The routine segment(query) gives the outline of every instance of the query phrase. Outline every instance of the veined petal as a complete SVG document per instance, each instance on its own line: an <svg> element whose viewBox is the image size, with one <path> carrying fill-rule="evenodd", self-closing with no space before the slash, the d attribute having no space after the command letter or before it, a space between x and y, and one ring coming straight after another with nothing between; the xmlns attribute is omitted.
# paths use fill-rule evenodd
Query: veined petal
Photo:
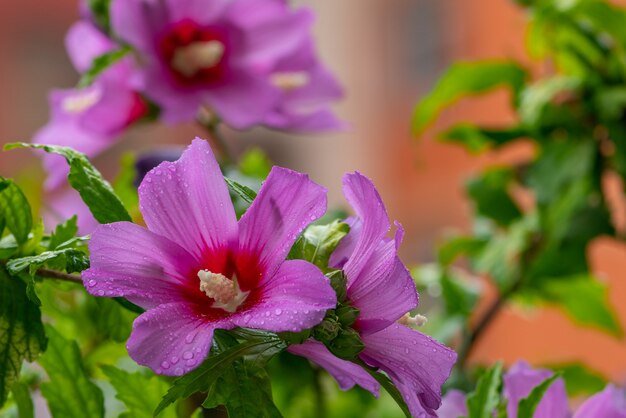
<svg viewBox="0 0 626 418"><path fill-rule="evenodd" d="M144 51L153 49L153 36L168 23L167 10L160 5L158 1L146 0L112 0L110 7L111 25L114 33L126 42L136 48Z"/></svg>
<svg viewBox="0 0 626 418"><path fill-rule="evenodd" d="M322 216L327 208L326 189L311 181L307 175L278 167L274 167L263 184L258 195L248 210L241 218L239 222L239 243L240 253L253 254L258 255L258 264L265 273L266 277L271 277L278 267L285 259L290 249L300 233L308 224Z"/></svg>
<svg viewBox="0 0 626 418"><path fill-rule="evenodd" d="M96 296L124 297L141 306L148 309L163 303L177 302L186 298L196 286L197 263L189 253L172 241L129 222L118 222L100 226L96 228L89 243L91 267L82 273L83 282L88 292Z"/></svg>
<svg viewBox="0 0 626 418"><path fill-rule="evenodd" d="M283 263L275 274L263 281L260 288L252 290L250 298L256 301L250 308L239 312L231 317L232 322L238 326L278 332L284 332L288 331L297 332L311 328L322 321L327 310L336 307L336 296L328 280L317 267L303 260L290 260Z"/></svg>
<svg viewBox="0 0 626 418"><path fill-rule="evenodd" d="M404 326L394 324L376 333L361 336L366 348L359 355L365 362L386 372L401 393L411 412L415 416L428 416L437 417L435 410L441 405L441 387L448 377L456 359L456 353L428 336Z"/></svg>
<svg viewBox="0 0 626 418"><path fill-rule="evenodd" d="M226 322L208 322L203 318L199 316L185 303L171 303L161 305L142 314L134 322L132 332L127 343L127 347L130 357L138 363L151 368L158 374L179 376L194 369L203 362L211 348L213 333L216 328L229 329L233 327Z"/></svg>
<svg viewBox="0 0 626 418"><path fill-rule="evenodd" d="M532 369L526 362L519 362L512 366L504 376L504 393L508 400L507 411L510 417L517 417L518 404L520 400L528 396L534 388L553 375L552 371L544 369ZM534 418L569 418L568 401L564 381L560 378L550 385L540 402L535 411Z"/></svg>
<svg viewBox="0 0 626 418"><path fill-rule="evenodd" d="M603 391L587 399L580 407L574 415L574 418L626 418L626 393L623 388L618 388L613 385L609 384Z"/></svg>
<svg viewBox="0 0 626 418"><path fill-rule="evenodd" d="M340 359L333 355L322 343L313 340L309 340L302 344L292 345L286 350L292 353L306 358L323 368L336 380L342 390L347 390L357 385L367 390L378 398L380 390L380 385L375 379L359 366L348 361Z"/></svg>
<svg viewBox="0 0 626 418"><path fill-rule="evenodd" d="M343 181L344 185L343 190L346 198L351 205L362 222L362 229L353 251L344 267L348 280L348 287L354 281L358 280L371 255L390 228L390 222L383 203L371 180L357 172L352 174L345 174Z"/></svg>
<svg viewBox="0 0 626 418"><path fill-rule="evenodd" d="M206 141L196 138L177 162L164 162L148 173L139 187L140 209L150 230L175 242L188 251L198 260L203 260L236 243L237 223L233 206L222 174L209 145Z"/></svg>

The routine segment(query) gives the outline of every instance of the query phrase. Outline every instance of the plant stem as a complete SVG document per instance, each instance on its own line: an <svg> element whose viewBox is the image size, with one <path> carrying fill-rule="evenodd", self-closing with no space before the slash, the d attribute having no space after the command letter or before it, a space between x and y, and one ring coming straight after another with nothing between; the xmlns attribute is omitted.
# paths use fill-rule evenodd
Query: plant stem
<svg viewBox="0 0 626 418"><path fill-rule="evenodd" d="M209 132L212 145L220 157L222 165L229 165L233 163L234 159L231 154L225 139L219 129L221 122L218 117L212 116L208 118L203 117L199 117L198 120L202 126L204 126Z"/></svg>
<svg viewBox="0 0 626 418"><path fill-rule="evenodd" d="M324 392L321 382L322 373L320 368L315 368L314 371L314 382L313 382L315 394L315 409L316 413L315 414L316 418L324 418L327 416L326 409L326 404Z"/></svg>
<svg viewBox="0 0 626 418"><path fill-rule="evenodd" d="M82 284L82 280L79 276L48 269L37 269L37 275L44 278L48 278L52 279L72 282Z"/></svg>

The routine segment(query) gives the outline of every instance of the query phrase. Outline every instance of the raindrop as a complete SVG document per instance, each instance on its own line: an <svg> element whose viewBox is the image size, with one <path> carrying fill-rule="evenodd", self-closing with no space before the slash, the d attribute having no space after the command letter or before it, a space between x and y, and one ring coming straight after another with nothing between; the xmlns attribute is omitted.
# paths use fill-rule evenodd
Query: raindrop
<svg viewBox="0 0 626 418"><path fill-rule="evenodd" d="M97 283L96 281L92 279L93 280L89 280L88 285L91 287L95 286Z"/></svg>
<svg viewBox="0 0 626 418"><path fill-rule="evenodd" d="M277 315L281 315L282 311L280 308L278 308L275 310L275 314Z"/></svg>
<svg viewBox="0 0 626 418"><path fill-rule="evenodd" d="M178 363L179 359L178 357L174 356L172 356L170 360L171 364L175 364L174 365Z"/></svg>
<svg viewBox="0 0 626 418"><path fill-rule="evenodd" d="M194 357L194 353L190 351L187 351L183 353L183 359L188 360L192 359Z"/></svg>
<svg viewBox="0 0 626 418"><path fill-rule="evenodd" d="M194 339L195 339L196 333L190 333L186 336L185 341L188 345L189 344L193 343Z"/></svg>
<svg viewBox="0 0 626 418"><path fill-rule="evenodd" d="M161 367L164 369L168 369L170 366L169 362L165 361L164 360L161 364Z"/></svg>

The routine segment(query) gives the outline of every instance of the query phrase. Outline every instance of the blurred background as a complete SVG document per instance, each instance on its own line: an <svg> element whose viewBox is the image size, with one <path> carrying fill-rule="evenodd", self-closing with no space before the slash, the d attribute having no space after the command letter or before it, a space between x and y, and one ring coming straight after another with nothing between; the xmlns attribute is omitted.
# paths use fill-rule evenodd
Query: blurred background
<svg viewBox="0 0 626 418"><path fill-rule="evenodd" d="M459 103L418 141L410 136L410 117L415 102L432 87L438 76L453 61L486 58L513 58L527 64L538 75L544 70L539 63L529 61L524 51L524 12L509 0L387 0L297 1L293 3L313 8L317 14L316 31L319 53L345 86L346 99L335 108L352 129L338 134L311 136L292 136L259 129L244 133L225 131L231 148L238 151L251 144L260 144L276 164L306 172L330 189L331 206L344 206L340 185L344 171L359 170L374 180L387 205L391 217L400 221L407 231L401 253L408 265L432 260L437 242L451 230L464 231L469 228L470 208L463 194L462 183L484 165L522 160L534 150L524 142L479 157L471 156L458 147L434 142L435 133L454 122L470 120L495 126L513 119L506 91ZM71 67L63 46L65 32L78 16L77 0L38 1L25 0L3 3L0 9L0 143L29 140L48 119L47 94L52 87L73 87L78 76ZM473 362L491 362L499 358L509 364L523 357L536 364L551 364L582 360L614 381L626 382L626 342L591 329L578 328L557 309L544 309L530 312L508 307L496 320L473 353ZM95 162L110 180L117 172L120 155L129 150L141 150L167 144L188 144L194 136L206 134L194 125L171 128L159 124L132 128L125 139ZM626 245L604 237L593 243L590 250L595 274L609 283L611 299L622 321L626 325L626 305L620 302L626 293ZM38 159L26 152L0 153L0 174L36 189L44 179Z"/></svg>

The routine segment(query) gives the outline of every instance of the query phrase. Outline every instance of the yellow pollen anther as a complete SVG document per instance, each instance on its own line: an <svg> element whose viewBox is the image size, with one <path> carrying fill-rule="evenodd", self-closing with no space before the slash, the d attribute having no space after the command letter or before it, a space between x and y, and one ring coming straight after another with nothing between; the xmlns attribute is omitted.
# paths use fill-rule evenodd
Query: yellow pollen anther
<svg viewBox="0 0 626 418"><path fill-rule="evenodd" d="M305 72L279 72L272 74L271 79L272 84L281 89L288 91L294 90L305 86L309 83L310 79L309 75Z"/></svg>
<svg viewBox="0 0 626 418"><path fill-rule="evenodd" d="M98 90L92 90L88 91L79 92L78 94L64 98L61 104L64 111L68 113L78 113L82 112L86 110L95 104L101 97L101 92Z"/></svg>
<svg viewBox="0 0 626 418"><path fill-rule="evenodd" d="M199 70L211 68L219 64L224 54L224 46L220 41L213 40L204 42L195 42L183 47L177 48L171 61L172 67L186 77L190 77L197 73Z"/></svg>
<svg viewBox="0 0 626 418"><path fill-rule="evenodd" d="M411 327L411 326L415 326L419 327L425 325L428 321L427 317L418 314L414 316L412 316L408 313L407 313L397 321L399 324Z"/></svg>
<svg viewBox="0 0 626 418"><path fill-rule="evenodd" d="M242 292L238 286L236 280L231 280L219 273L214 273L207 270L200 270L197 274L200 281L200 290L206 294L207 296L215 301L212 307L224 309L229 312L234 312L248 296L249 292Z"/></svg>

